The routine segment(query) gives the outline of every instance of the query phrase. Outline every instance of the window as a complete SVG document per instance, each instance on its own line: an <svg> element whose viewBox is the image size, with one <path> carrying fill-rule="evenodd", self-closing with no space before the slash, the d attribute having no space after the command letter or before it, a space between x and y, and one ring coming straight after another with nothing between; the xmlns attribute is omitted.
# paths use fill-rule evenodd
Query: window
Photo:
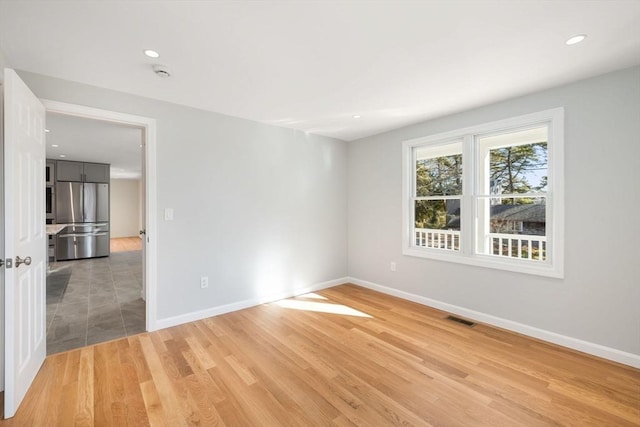
<svg viewBox="0 0 640 427"><path fill-rule="evenodd" d="M404 254L554 277L563 277L563 109L556 109L404 142L404 189Z"/></svg>
<svg viewBox="0 0 640 427"><path fill-rule="evenodd" d="M460 250L460 227L459 222L462 194L462 141L451 143L434 147L417 147L415 151L415 196L413 202L416 246L456 251ZM452 223L458 218L457 225Z"/></svg>

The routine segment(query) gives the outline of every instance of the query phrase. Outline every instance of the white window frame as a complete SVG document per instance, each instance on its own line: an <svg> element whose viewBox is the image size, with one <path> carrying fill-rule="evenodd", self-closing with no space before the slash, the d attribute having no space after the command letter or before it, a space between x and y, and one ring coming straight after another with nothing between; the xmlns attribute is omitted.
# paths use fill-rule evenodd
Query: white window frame
<svg viewBox="0 0 640 427"><path fill-rule="evenodd" d="M403 255L413 256L536 275L559 278L564 278L564 108L556 108L429 136L403 141ZM477 250L476 245L478 226L476 222L478 217L476 198L479 194L478 175L479 150L476 138L493 133L504 133L544 124L548 125L547 165L548 169L548 179L546 195L546 220L547 252L545 261L532 261L506 257L499 257L482 253ZM463 194L461 202L461 230L460 251L450 251L433 248L418 247L415 243L413 198L415 182L415 148L429 146L436 147L456 140L462 140L463 172Z"/></svg>

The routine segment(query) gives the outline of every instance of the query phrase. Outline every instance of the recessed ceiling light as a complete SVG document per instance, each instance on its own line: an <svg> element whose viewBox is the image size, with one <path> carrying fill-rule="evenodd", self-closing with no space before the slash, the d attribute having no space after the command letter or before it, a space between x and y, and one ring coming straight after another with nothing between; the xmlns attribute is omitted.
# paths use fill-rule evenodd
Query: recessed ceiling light
<svg viewBox="0 0 640 427"><path fill-rule="evenodd" d="M568 39L565 43L568 45L573 45L582 42L586 37L586 35L584 34L580 34L578 35L572 36L572 37Z"/></svg>
<svg viewBox="0 0 640 427"><path fill-rule="evenodd" d="M45 133L49 133L51 131L49 129L45 129Z"/></svg>
<svg viewBox="0 0 640 427"><path fill-rule="evenodd" d="M358 114L352 116L354 120L355 119L358 119L362 117L361 115L356 115Z"/></svg>
<svg viewBox="0 0 640 427"><path fill-rule="evenodd" d="M59 146L58 144L52 144L51 147L56 148L60 147Z"/></svg>
<svg viewBox="0 0 640 427"><path fill-rule="evenodd" d="M63 154L60 154L59 157L64 158L67 156Z"/></svg>
<svg viewBox="0 0 640 427"><path fill-rule="evenodd" d="M158 52L150 49L148 49L144 51L144 53L145 55L151 58L157 58L160 56Z"/></svg>

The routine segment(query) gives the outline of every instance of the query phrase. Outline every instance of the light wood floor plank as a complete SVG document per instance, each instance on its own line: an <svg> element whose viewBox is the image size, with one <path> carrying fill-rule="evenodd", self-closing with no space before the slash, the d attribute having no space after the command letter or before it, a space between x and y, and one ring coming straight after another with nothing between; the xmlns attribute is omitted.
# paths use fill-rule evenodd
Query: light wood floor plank
<svg viewBox="0 0 640 427"><path fill-rule="evenodd" d="M126 237L114 238L110 239L110 252L136 251L140 251L142 248L142 239L138 236L133 236L131 237Z"/></svg>
<svg viewBox="0 0 640 427"><path fill-rule="evenodd" d="M278 303L267 304L151 333L146 333L49 356L14 419L0 421L0 426L123 426L354 426L431 425L518 426L597 425L640 426L640 370L604 360L482 324L471 328L446 320L447 313L352 285L344 285Z"/></svg>
<svg viewBox="0 0 640 427"><path fill-rule="evenodd" d="M152 426L160 426L165 425L164 410L159 396L155 387L155 383L151 380L139 384L140 388L146 410L146 414L148 418L148 424Z"/></svg>
<svg viewBox="0 0 640 427"><path fill-rule="evenodd" d="M77 396L75 403L74 425L91 425L94 418L94 382L93 347L84 348L79 351L79 359L77 371Z"/></svg>

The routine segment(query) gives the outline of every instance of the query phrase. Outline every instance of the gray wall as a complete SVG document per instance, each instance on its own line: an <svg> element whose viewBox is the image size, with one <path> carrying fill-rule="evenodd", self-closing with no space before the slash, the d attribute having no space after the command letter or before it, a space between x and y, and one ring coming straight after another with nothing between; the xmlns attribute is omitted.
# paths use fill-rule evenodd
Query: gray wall
<svg viewBox="0 0 640 427"><path fill-rule="evenodd" d="M2 50L0 50L0 83L2 83L4 79L4 74L2 71L5 67L9 67L9 65L4 54Z"/></svg>
<svg viewBox="0 0 640 427"><path fill-rule="evenodd" d="M640 264L638 257L640 193L636 186L640 179L640 68L633 68L412 126L346 144L339 141L28 73L20 74L39 97L157 118L158 124L158 315L160 319L285 291L300 286L349 276L634 354L640 354ZM401 141L408 139L561 106L565 107L566 207L566 246L565 279L560 280L403 256L401 252ZM175 222L164 222L162 212L165 207L175 208ZM208 290L199 290L199 275L209 275L211 284ZM397 273L389 272L389 261L398 262Z"/></svg>
<svg viewBox="0 0 640 427"><path fill-rule="evenodd" d="M38 97L154 118L157 122L157 152L158 228L157 242L158 248L158 318L162 319L242 301L256 299L347 276L347 210L346 174L347 146L342 141L272 126L25 72L19 74ZM174 221L163 221L165 207L174 208ZM209 276L209 289L200 289L200 276Z"/></svg>
<svg viewBox="0 0 640 427"><path fill-rule="evenodd" d="M523 97L422 123L349 143L349 225L349 275L355 278L575 338L640 355L640 222L637 217L640 209L640 68L632 68ZM566 242L565 278L560 280L406 256L402 256L401 143L405 140L556 107L565 107L565 238ZM390 272L389 261L397 261L397 273Z"/></svg>

